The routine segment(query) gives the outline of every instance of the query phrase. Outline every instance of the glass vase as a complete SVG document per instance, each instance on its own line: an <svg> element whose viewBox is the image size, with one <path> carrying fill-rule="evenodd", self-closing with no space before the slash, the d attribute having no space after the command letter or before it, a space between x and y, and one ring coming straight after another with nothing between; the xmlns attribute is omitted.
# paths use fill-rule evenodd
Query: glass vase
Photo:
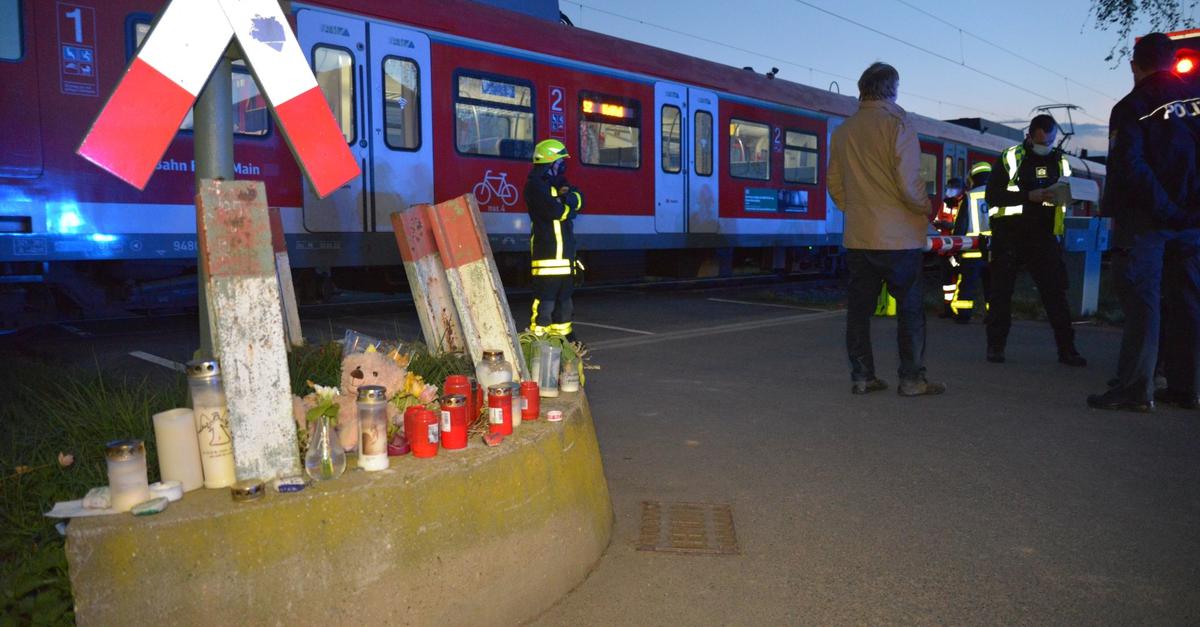
<svg viewBox="0 0 1200 627"><path fill-rule="evenodd" d="M320 481L336 479L344 473L346 466L346 454L340 443L335 429L330 425L329 418L325 416L320 416L311 436L305 458L305 470L307 475L315 481Z"/></svg>

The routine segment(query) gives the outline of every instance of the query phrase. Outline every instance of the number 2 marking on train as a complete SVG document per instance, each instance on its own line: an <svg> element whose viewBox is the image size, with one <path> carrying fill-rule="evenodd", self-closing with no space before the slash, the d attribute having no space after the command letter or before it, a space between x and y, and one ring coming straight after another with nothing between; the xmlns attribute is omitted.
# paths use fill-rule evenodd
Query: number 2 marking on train
<svg viewBox="0 0 1200 627"><path fill-rule="evenodd" d="M781 129L776 126L773 130L773 152L782 152Z"/></svg>
<svg viewBox="0 0 1200 627"><path fill-rule="evenodd" d="M560 87L551 86L549 91L550 97L550 110L556 112L563 112L564 89Z"/></svg>

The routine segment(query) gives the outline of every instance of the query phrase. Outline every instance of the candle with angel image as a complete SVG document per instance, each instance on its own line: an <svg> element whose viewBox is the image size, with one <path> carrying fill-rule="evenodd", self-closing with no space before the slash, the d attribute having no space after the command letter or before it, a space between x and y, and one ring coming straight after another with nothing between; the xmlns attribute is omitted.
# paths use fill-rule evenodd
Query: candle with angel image
<svg viewBox="0 0 1200 627"><path fill-rule="evenodd" d="M227 487L236 482L234 465L232 441L226 400L218 362L209 360L198 360L187 363L188 381L196 427L205 487L210 489Z"/></svg>
<svg viewBox="0 0 1200 627"><path fill-rule="evenodd" d="M387 450L387 392L385 387L376 385L359 386L356 402L358 412L360 437L358 466L366 471L386 470L389 464Z"/></svg>

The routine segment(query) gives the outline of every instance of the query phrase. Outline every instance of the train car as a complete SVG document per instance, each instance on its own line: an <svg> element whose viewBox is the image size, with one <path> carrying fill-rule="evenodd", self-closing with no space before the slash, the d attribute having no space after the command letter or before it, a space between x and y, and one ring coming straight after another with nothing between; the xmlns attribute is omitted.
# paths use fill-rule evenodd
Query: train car
<svg viewBox="0 0 1200 627"><path fill-rule="evenodd" d="M858 107L855 98L465 0L323 0L289 3L292 23L349 146L363 168L361 176L322 200L314 195L291 156L249 72L235 65L233 83L236 177L264 180L270 204L281 208L292 263L299 271L398 266L400 261L388 215L395 210L475 192L494 248L519 269L528 246L528 221L521 193L534 143L549 136L564 141L572 157L568 178L586 193L587 205L575 224L582 251L601 272L609 258L642 265L686 251L753 249L775 253L811 250L834 256L841 242L842 218L826 192L825 169L830 133ZM0 14L16 17L0 27L0 138L0 265L11 302L30 281L55 284L84 307L110 301L114 286L141 287L187 272L196 255L193 145L189 115L146 188L138 192L73 153L163 6L159 0L0 0ZM1011 141L917 115L922 171L931 198L939 199L945 179L963 174L974 160L994 157ZM1103 178L1103 165L1088 164L1092 177Z"/></svg>

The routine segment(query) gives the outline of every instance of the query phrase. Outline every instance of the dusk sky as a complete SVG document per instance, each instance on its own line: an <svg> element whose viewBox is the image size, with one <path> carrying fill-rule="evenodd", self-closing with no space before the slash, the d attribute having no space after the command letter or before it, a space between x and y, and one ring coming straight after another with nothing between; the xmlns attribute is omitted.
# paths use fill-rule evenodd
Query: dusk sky
<svg viewBox="0 0 1200 627"><path fill-rule="evenodd" d="M842 94L857 95L856 78L871 62L884 61L896 66L901 76L899 103L905 109L935 118L982 117L1024 129L1035 106L1068 102L1084 109L1073 112L1076 134L1067 147L1101 154L1107 151L1107 121L1110 109L1133 85L1127 59L1116 64L1104 60L1117 39L1114 32L1094 29L1089 0L1009 0L1005 2L909 0L836 1L828 0L667 0L560 0L560 8L576 26L740 67L749 65L764 73L775 65L781 78L827 89L835 80ZM1066 115L1057 111L1054 115L1065 125Z"/></svg>

